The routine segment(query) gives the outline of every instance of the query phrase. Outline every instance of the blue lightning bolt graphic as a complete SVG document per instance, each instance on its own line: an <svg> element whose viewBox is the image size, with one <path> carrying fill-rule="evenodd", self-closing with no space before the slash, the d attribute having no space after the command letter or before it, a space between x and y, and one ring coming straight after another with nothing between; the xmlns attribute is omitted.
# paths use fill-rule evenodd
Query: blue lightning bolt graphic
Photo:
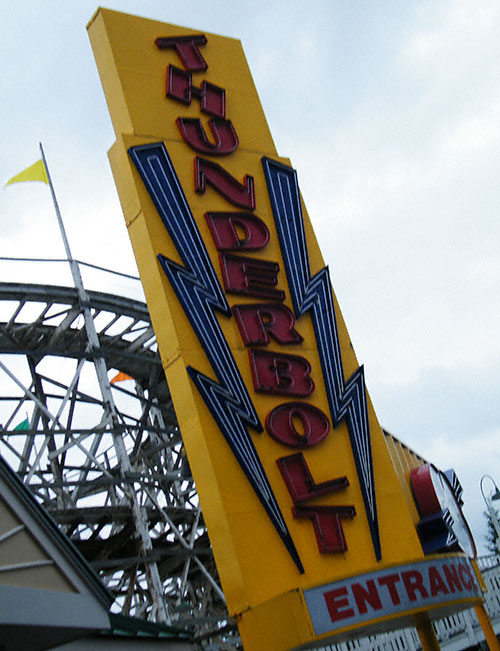
<svg viewBox="0 0 500 651"><path fill-rule="evenodd" d="M129 153L185 266L183 267L160 254L158 259L180 302L204 350L217 378L218 383L191 367L186 367L189 374L212 414L218 426L300 572L305 572L248 430L248 425L261 433L262 429L259 419L216 316L214 309L229 317L231 312L167 151L162 142L129 148Z"/></svg>
<svg viewBox="0 0 500 651"><path fill-rule="evenodd" d="M375 493L371 445L367 408L367 401L363 367L359 367L347 382L345 381L338 333L328 268L324 268L311 278L308 254L296 172L291 168L264 157L262 162L272 209L280 243L293 305L296 318L310 310L333 424L337 426L341 420L346 419L355 462L358 474L376 558L381 560L381 552Z"/></svg>

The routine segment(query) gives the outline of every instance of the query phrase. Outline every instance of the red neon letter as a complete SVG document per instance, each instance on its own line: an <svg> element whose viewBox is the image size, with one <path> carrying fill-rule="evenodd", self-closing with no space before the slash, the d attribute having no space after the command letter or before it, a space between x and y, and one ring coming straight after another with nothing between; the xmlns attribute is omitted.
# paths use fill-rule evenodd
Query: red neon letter
<svg viewBox="0 0 500 651"><path fill-rule="evenodd" d="M472 590L475 586L474 582L468 568L463 564L460 563L458 566L458 570L460 578L465 589Z"/></svg>
<svg viewBox="0 0 500 651"><path fill-rule="evenodd" d="M392 574L379 578L378 581L379 585L387 586L393 605L399 605L401 602L401 598L400 598L395 584L401 580L398 574Z"/></svg>
<svg viewBox="0 0 500 651"><path fill-rule="evenodd" d="M198 152L206 154L217 155L225 155L234 152L238 146L239 142L238 138L230 120L212 119L208 121L215 143L211 143L208 139L205 131L200 119L196 118L178 118L176 122L182 137L189 146Z"/></svg>
<svg viewBox="0 0 500 651"><path fill-rule="evenodd" d="M308 361L303 357L280 353L276 353L254 350L250 350L249 354L254 384L256 391L289 395L304 396L310 395L314 389L314 383L310 376L311 367Z"/></svg>
<svg viewBox="0 0 500 651"><path fill-rule="evenodd" d="M443 567L444 572L450 591L454 593L456 588L460 593L463 589L463 588L458 575L457 568L453 565L449 566L445 565Z"/></svg>
<svg viewBox="0 0 500 651"><path fill-rule="evenodd" d="M294 448L311 447L321 442L328 434L330 427L330 423L327 416L319 409L306 403L291 402L279 405L270 412L266 419L266 428L271 437L283 444ZM300 428L296 427L300 422Z"/></svg>
<svg viewBox="0 0 500 651"><path fill-rule="evenodd" d="M375 610L381 610L382 605L374 579L371 579L366 582L367 590L361 584L357 583L352 584L352 591L360 614L365 614L368 610L367 603Z"/></svg>
<svg viewBox="0 0 500 651"><path fill-rule="evenodd" d="M422 598L428 598L428 594L423 584L423 579L422 575L419 571L415 570L410 570L402 573L402 578L410 601L416 601L417 597L416 592L420 592Z"/></svg>
<svg viewBox="0 0 500 651"><path fill-rule="evenodd" d="M429 568L429 577L431 596L435 596L441 592L447 595L449 592L439 572L437 567L431 566Z"/></svg>
<svg viewBox="0 0 500 651"><path fill-rule="evenodd" d="M232 308L245 346L253 345L268 344L271 336L280 344L300 344L303 340L302 336L294 329L295 318L288 306L277 304L261 304L259 305L237 305Z"/></svg>
<svg viewBox="0 0 500 651"><path fill-rule="evenodd" d="M302 453L297 454L277 459L276 461L290 494L295 504L303 502L313 498L333 493L346 488L349 484L347 477L341 477L316 484L312 476ZM355 508L353 507L342 507L345 508Z"/></svg>
<svg viewBox="0 0 500 651"><path fill-rule="evenodd" d="M201 53L198 47L200 45L205 45L207 41L206 37L202 34L173 37L159 37L154 41L158 49L174 48L185 69L189 71L202 71L207 70L208 66Z"/></svg>
<svg viewBox="0 0 500 651"><path fill-rule="evenodd" d="M269 230L266 224L258 217L250 213L226 212L208 212L205 216L215 244L218 251L226 251L243 249L252 250L260 249L266 246L269 241Z"/></svg>
<svg viewBox="0 0 500 651"><path fill-rule="evenodd" d="M182 103L190 106L193 96L200 101L200 108L202 112L223 119L225 118L225 90L208 82L203 81L199 88L192 85L192 76L190 72L186 72L169 64L167 71L167 79L166 96Z"/></svg>
<svg viewBox="0 0 500 651"><path fill-rule="evenodd" d="M347 597L347 587L341 587L324 593L324 597L332 622L352 617L355 615L353 608L344 608L349 605L349 601Z"/></svg>
<svg viewBox="0 0 500 651"><path fill-rule="evenodd" d="M285 297L284 291L275 289L277 282L277 275L279 271L279 265L273 262L251 258L246 258L225 253L219 254L223 280L225 289L229 293L244 294L267 299L283 301Z"/></svg>
<svg viewBox="0 0 500 651"><path fill-rule="evenodd" d="M224 197L229 202L239 207L254 210L255 206L255 198L253 177L246 175L243 180L243 184L241 184L231 175L218 164L208 160L196 157L194 162L195 164L195 191L201 194L205 192L207 184Z"/></svg>
<svg viewBox="0 0 500 651"><path fill-rule="evenodd" d="M293 507L292 512L295 518L306 518L312 520L319 550L322 553L329 553L343 552L347 550L347 545L345 539L341 522L341 518L351 518L356 514L353 506L301 506Z"/></svg>

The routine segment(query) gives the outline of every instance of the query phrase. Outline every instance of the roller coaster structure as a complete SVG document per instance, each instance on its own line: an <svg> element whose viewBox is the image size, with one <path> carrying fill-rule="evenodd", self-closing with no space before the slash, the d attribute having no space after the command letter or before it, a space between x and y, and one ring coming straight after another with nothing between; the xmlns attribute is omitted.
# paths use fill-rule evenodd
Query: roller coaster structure
<svg viewBox="0 0 500 651"><path fill-rule="evenodd" d="M188 628L201 639L227 630L229 647L235 625L228 616L195 487L188 464L146 305L142 302L112 294L69 287L0 282L0 452L83 555L116 597L115 611ZM130 379L113 381L119 371Z"/></svg>

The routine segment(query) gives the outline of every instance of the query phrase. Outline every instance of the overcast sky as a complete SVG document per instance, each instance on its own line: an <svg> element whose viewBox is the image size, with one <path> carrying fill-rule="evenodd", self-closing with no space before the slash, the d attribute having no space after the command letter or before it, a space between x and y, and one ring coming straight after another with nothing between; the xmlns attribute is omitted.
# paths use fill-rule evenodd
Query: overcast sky
<svg viewBox="0 0 500 651"><path fill-rule="evenodd" d="M454 467L464 487L465 510L480 550L484 552L485 529L479 480L486 472L500 483L500 350L500 256L500 2L484 1L309 0L200 1L110 0L105 7L241 39L280 155L291 158L359 360L365 365L368 387L382 425L441 469ZM85 27L98 5L88 0L27 0L3 6L0 30L2 151L0 177L4 182L39 158L38 143L43 142L75 258L130 273L136 271L106 153L115 139ZM8 187L0 196L2 223L0 256L64 256L47 187L33 183ZM17 266L0 262L2 279L40 280Z"/></svg>

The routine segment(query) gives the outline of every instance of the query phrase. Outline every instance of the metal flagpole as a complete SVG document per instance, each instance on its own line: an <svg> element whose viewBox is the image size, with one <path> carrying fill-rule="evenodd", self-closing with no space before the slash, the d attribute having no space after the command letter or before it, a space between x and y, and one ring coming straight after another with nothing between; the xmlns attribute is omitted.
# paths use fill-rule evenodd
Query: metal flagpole
<svg viewBox="0 0 500 651"><path fill-rule="evenodd" d="M88 302L78 264L73 258L71 252L58 203L55 193L50 173L43 148L42 143L39 143L42 159L46 173L55 211L64 245L68 262L69 262L74 283L79 295L80 300L84 303Z"/></svg>
<svg viewBox="0 0 500 651"><path fill-rule="evenodd" d="M89 306L89 302L87 293L84 287L78 263L73 259L67 236L47 163L42 145L40 142L40 149L50 189L55 211L64 245L68 262L70 267L74 283L78 296L80 305L83 311L85 326L90 346L90 352L96 354L100 348L100 344L95 326ZM107 369L104 360L102 356L96 355L94 359L97 375L101 391L105 404L106 410L112 419L117 416L107 376Z"/></svg>
<svg viewBox="0 0 500 651"><path fill-rule="evenodd" d="M123 477L132 471L130 460L120 431L118 417L108 377L106 364L103 356L100 352L100 344L95 325L89 305L88 295L84 287L78 263L72 256L62 217L53 186L42 143L40 143L40 149L56 214L68 261L81 308L83 312L85 327L90 346L89 346L96 372L104 405L105 412L112 424L112 434ZM141 541L143 553L147 556L153 550L145 515L132 488L125 482L123 488L131 502L134 519ZM151 589L158 619L164 622L168 621L168 616L163 595L162 583L156 563L146 564L149 571Z"/></svg>

